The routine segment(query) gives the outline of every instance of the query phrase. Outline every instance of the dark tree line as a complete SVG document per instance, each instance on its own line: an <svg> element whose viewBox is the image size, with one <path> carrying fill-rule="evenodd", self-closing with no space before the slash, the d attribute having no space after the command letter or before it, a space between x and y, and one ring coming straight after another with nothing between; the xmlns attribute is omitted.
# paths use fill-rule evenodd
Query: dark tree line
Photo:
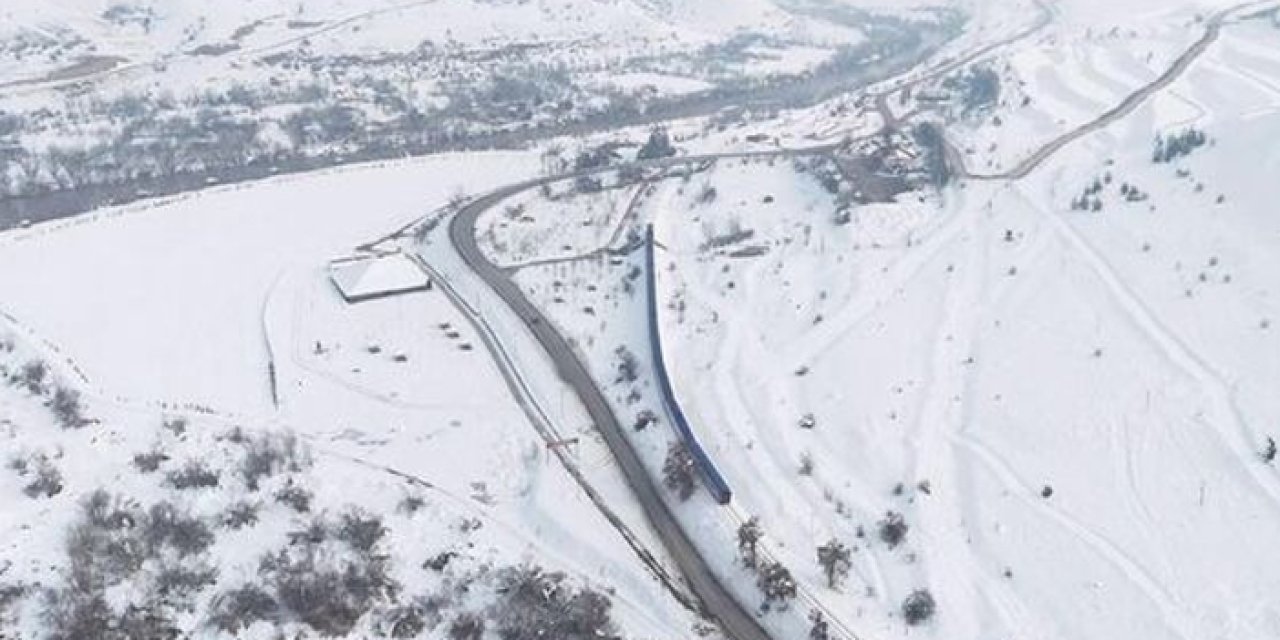
<svg viewBox="0 0 1280 640"><path fill-rule="evenodd" d="M1153 163L1168 163L1180 157L1187 156L1196 149L1206 144L1207 138L1203 131L1193 128L1189 128L1179 133L1166 136L1157 136L1153 156Z"/></svg>

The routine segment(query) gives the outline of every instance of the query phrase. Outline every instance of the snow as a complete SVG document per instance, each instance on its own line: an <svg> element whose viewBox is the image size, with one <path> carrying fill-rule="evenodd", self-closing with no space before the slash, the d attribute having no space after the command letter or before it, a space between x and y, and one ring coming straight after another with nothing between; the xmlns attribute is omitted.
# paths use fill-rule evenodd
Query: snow
<svg viewBox="0 0 1280 640"><path fill-rule="evenodd" d="M424 289L429 286L430 280L417 264L404 254L398 252L384 255L358 256L336 259L330 262L328 269L330 277L345 299L351 300L402 293Z"/></svg>
<svg viewBox="0 0 1280 640"><path fill-rule="evenodd" d="M1068 146L1022 181L972 180L835 215L842 203L789 161L722 161L689 175L582 195L566 184L520 194L479 219L480 245L570 337L625 424L647 408L660 422L629 435L656 478L673 437L654 386L637 253L627 234L652 221L658 233L661 326L674 384L691 422L736 493L732 506L720 509L703 492L672 504L715 570L748 607L760 602L754 578L736 559L735 529L747 516L761 517L766 555L786 563L800 583L799 603L760 619L780 637L803 637L811 607L865 639L903 636L900 603L914 589L929 588L939 603L938 617L909 635L930 638L1220 638L1266 640L1280 636L1280 475L1258 455L1280 421L1280 221L1273 215L1280 151L1262 143L1280 137L1280 57L1270 19L1233 24L1187 74L1122 120ZM533 152L450 156L323 172L112 209L0 235L0 309L24 359L37 352L57 365L59 379L84 389L104 425L101 436L62 435L37 401L0 386L5 454L61 451L71 491L54 503L32 503L6 475L4 548L27 557L50 557L76 497L103 483L146 494L155 488L128 470L129 456L158 439L178 455L231 460L213 435L234 424L299 433L317 452L316 486L331 505L362 495L388 513L403 484L386 470L422 477L440 490L440 504L395 545L397 552L467 543L446 525L466 516L484 520L475 563L536 559L614 589L625 628L634 637L686 636L693 620L657 584L554 459L529 420L581 441L570 456L650 550L659 548L584 412L517 317L465 268L437 226L425 239L385 243L414 251L453 288L344 306L326 279L326 261L411 223L451 197L532 177L544 159ZM1046 29L984 58L1004 80L1003 101L985 117L948 128L978 172L1006 169L1052 138L1093 118L1154 77L1202 32L1196 19L1224 3L1063 0ZM866 100L839 99L758 122L692 120L668 128L684 153L810 144L880 127ZM820 30L762 0L728 13L716 2L601 2L600 28L701 43L761 24L818 40L857 34ZM440 11L471 46L528 34L572 40L594 29L565 2L500 4L492 22L462 20L469 3L388 7L387 21ZM1027 3L972 4L975 26L949 56L1026 28ZM1189 125L1206 130L1212 142L1170 165L1150 162L1153 139ZM856 549L848 582L831 590L814 560L814 547L834 537ZM700 91L692 79L647 73L600 79L625 90ZM194 415L189 442L130 426L177 409ZM317 46L371 46L383 34L339 27L316 40ZM792 72L818 62L821 48L790 47L772 62ZM876 528L890 510L911 526L905 543L890 548ZM1102 211L1073 211L1070 200L1106 174ZM644 139L640 127L572 144ZM618 374L625 351L640 364L633 382ZM1120 184L1137 185L1151 200L1126 203ZM23 578L48 575L39 563L25 562ZM407 27L386 46L411 46ZM269 526L282 533L291 523L278 513ZM327 21L351 9L335 1Z"/></svg>
<svg viewBox="0 0 1280 640"><path fill-rule="evenodd" d="M380 166L370 165L207 191L169 201L143 202L0 236L0 295L4 308L74 355L90 377L110 381L112 390L127 396L179 398L246 414L262 414L270 403L264 385L263 309L273 297L290 295L276 286L290 273L313 270L319 277L326 262L417 218L460 189L475 190L523 175L532 164L518 153L490 156L447 156ZM204 337L193 344L189 335Z"/></svg>
<svg viewBox="0 0 1280 640"><path fill-rule="evenodd" d="M291 429L345 472L317 471L320 485L335 501L365 495L398 500L395 477L381 478L377 470L390 469L425 479L502 533L483 552L510 564L526 559L569 570L588 582L615 589L618 621L631 632L661 636L680 635L692 619L663 591L571 479L558 468L516 404L470 323L439 290L348 305L336 295L327 275L327 260L419 218L460 189L474 191L529 174L536 162L527 154L460 155L348 168L217 189L95 213L0 235L0 288L9 333L43 349L65 378L92 395L91 409L116 433L138 415L158 424L161 412L186 411L220 425L237 424L253 429ZM601 445L587 435L579 451L590 478L660 559L661 555ZM75 491L59 504L74 505L77 496L127 470L129 457L150 438L144 430L113 447L68 483ZM444 529L423 529L431 545L406 538L397 548L433 548L460 543L448 517L438 519ZM3 535L10 549L32 550L30 535ZM54 519L31 535L53 535L66 519ZM27 422L3 400L0 413L19 424ZM274 362L278 407L273 402L267 364ZM22 435L23 447L54 447ZM195 431L212 433L198 421ZM12 438L3 447L16 451Z"/></svg>

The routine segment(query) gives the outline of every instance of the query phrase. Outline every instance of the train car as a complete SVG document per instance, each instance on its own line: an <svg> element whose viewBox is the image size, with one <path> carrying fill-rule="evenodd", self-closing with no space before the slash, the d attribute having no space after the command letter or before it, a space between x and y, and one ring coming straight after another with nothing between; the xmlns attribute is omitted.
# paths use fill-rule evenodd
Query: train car
<svg viewBox="0 0 1280 640"><path fill-rule="evenodd" d="M732 500L732 492L726 481L704 449L691 428L675 394L669 379L663 354L658 318L658 306L656 286L655 253L653 230L651 224L646 231L646 276L650 339L655 359L655 370L664 402L677 432L693 459L705 486L714 499L724 506Z"/></svg>

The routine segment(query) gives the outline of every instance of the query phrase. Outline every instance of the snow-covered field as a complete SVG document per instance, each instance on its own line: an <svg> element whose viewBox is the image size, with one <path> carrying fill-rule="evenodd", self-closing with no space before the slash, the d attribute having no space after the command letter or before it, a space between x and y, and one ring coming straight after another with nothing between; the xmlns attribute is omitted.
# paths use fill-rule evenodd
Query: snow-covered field
<svg viewBox="0 0 1280 640"><path fill-rule="evenodd" d="M1269 640L1280 636L1280 471L1265 452L1280 426L1280 220L1273 213L1280 162L1280 13L1229 22L1186 74L1118 121L1065 147L1023 180L964 180L856 207L803 158L732 159L633 175L614 169L595 185L563 181L515 195L478 218L479 243L561 330L588 364L653 476L660 480L675 433L658 393L645 304L643 228L655 227L660 331L678 400L735 494L728 507L703 492L667 499L716 573L749 610L763 602L754 573L739 559L739 526L759 517L764 558L785 564L798 583L794 602L759 615L776 638L806 637L812 611L822 611L836 637ZM352 166L150 200L0 234L0 637L38 638L98 605L70 595L83 583L116 613L143 602L197 637L274 637L273 625L316 626L290 602L287 576L306 557L334 567L387 567L387 579L345 636L446 637L462 612L488 616L494 638L507 567L536 564L609 597L618 632L629 638L685 638L707 630L654 575L675 572L586 414L518 317L468 269L447 243L447 226L393 240L446 279L431 290L347 305L329 282L325 265L472 194L571 167L585 153L616 144L615 165L633 157L650 130L634 127L509 153L475 153ZM800 74L867 34L849 22L849 6L924 16L931 4L749 0L732 10L701 0L528 0L250 2L233 13L205 0L116 4L58 0L0 6L0 42L38 41L31 50L0 49L0 93L33 110L67 71L111 78L112 91L202 91L203 85L265 79L253 61L284 50L308 60L451 52L472 62L525 45L576 61L594 87L637 94L682 95L707 90L728 67L702 68L693 53L733 43L751 60L736 75ZM999 100L945 126L973 174L1001 172L1116 104L1167 69L1227 3L958 1L970 22L937 63L1010 38L978 61L1001 80ZM872 134L895 118L956 116L944 77L887 94L888 117L872 95L844 96L804 110L726 112L668 124L678 154L793 148ZM249 630L216 630L209 618L244 584L257 584L277 603ZM851 549L849 576L831 587L817 559L817 547L834 539ZM1195 128L1208 142L1169 162L1152 162L1156 141ZM933 594L937 612L923 625L906 624L902 603L920 589ZM98 488L122 497L115 516L85 509ZM613 62L652 53L651 65L614 75ZM426 623L416 635L402 626L412 613ZM1044 9L1044 27L1016 40ZM573 477L550 448L563 446ZM160 531L181 524L192 540Z"/></svg>
<svg viewBox="0 0 1280 640"><path fill-rule="evenodd" d="M12 385L0 387L5 460L45 453L65 475L64 490L49 500L23 496L24 477L6 470L0 479L5 507L0 582L30 586L22 629L39 628L37 581L51 586L67 565L59 560L78 501L99 487L136 499L145 508L162 498L179 502L210 523L243 489L229 481L213 494L164 490L161 478L136 472L129 462L135 454L158 448L178 464L197 457L230 477L236 474L239 445L225 442L225 433L236 425L254 434L293 433L310 452L315 466L296 479L316 494L314 512L338 516L350 503L385 519L403 606L457 585L464 576L527 562L569 573L574 583L610 590L617 622L630 636L667 637L687 633L693 618L668 596L555 461L514 401L471 325L438 290L346 306L326 277L325 263L428 212L459 189L473 191L524 175L534 164L527 154L443 157L384 166L365 166L192 194L169 201L146 203L4 235L0 254L5 318L0 334L19 345L3 362L10 372L35 359L48 362L60 384L85 394L86 414L100 422L79 430L60 430L28 393ZM205 611L215 594L252 577L259 555L306 525L308 519L266 499L259 535L221 536L205 557L219 570L219 582L198 596L196 611ZM591 443L583 443L581 461L606 497L621 498L626 491ZM450 549L463 554L445 585L422 562ZM423 493L428 509L411 518L396 511L408 493ZM172 436L159 425L175 415L189 419L185 437ZM487 586L445 613L485 606ZM267 360L274 361L280 407L273 407ZM195 614L183 618L183 629L202 623ZM634 523L636 514L624 504L617 510ZM402 473L436 488L406 484ZM361 624L385 624L372 615Z"/></svg>
<svg viewBox="0 0 1280 640"><path fill-rule="evenodd" d="M1280 632L1280 612L1271 596L1280 581L1280 558L1269 543L1280 530L1280 473L1262 457L1280 422L1280 336L1276 332L1280 229L1270 214L1278 159L1256 142L1274 137L1280 111L1272 83L1274 25L1264 19L1227 26L1220 42L1181 80L1117 124L1068 148L1023 182L962 183L933 198L855 208L848 224L836 224L832 199L787 163L725 161L687 181L662 180L642 202L633 225L656 222L667 354L684 407L735 491L735 506L718 518L705 496L678 507L746 601L756 596L750 575L733 563L733 527L746 514L762 518L766 547L801 579L806 608L817 600L865 638L901 635L900 602L915 589L928 588L938 601L938 620L925 632L940 637L1148 638L1270 638ZM600 233L619 219L620 195L590 227L599 197L561 203L495 233L524 260L536 246L552 264L520 268L516 279L580 345L624 417L655 408L639 284L626 285L638 258L573 257L601 246L578 229ZM852 577L838 590L827 589L814 549L834 536L854 548ZM1151 162L1155 139L1190 126L1208 131L1209 144L1170 164ZM1094 90L1072 117L1087 121L1159 72L1168 57L1104 95ZM656 473L673 435L662 422L634 436ZM905 516L907 541L890 548L878 535L889 511ZM1135 59L1125 48L1080 46L1079 51L1119 69ZM1070 202L1096 179L1103 183L1101 211L1072 210ZM623 344L642 362L636 383L615 383ZM774 614L767 623L793 632L797 617ZM1192 28L1168 43L1169 55L1196 36ZM1035 146L1006 128L999 140ZM1124 185L1142 190L1147 199L1125 200ZM514 258L493 244L496 260Z"/></svg>
<svg viewBox="0 0 1280 640"><path fill-rule="evenodd" d="M1275 331L1279 229L1270 214L1277 158L1256 143L1274 136L1280 113L1264 79L1218 61L1220 55L1266 67L1253 36L1276 37L1269 26L1229 29L1223 45L1185 79L1132 117L1066 151L1022 185L970 183L947 191L939 208L919 215L896 211L901 230L872 244L813 215L752 240L766 244L800 240L804 225L816 227L802 256L768 254L750 261L709 257L683 203L672 208L660 238L672 247L668 290L680 309L666 317L677 381L746 511L760 515L771 539L800 578L821 583L812 548L833 535L861 546L843 601L853 627L894 634L895 624L884 619L911 590L927 585L938 599L938 637L1154 638L1199 637L1268 638L1280 632L1280 612L1274 601L1280 558L1268 543L1280 528L1280 475L1260 457L1280 420L1274 390L1280 382L1280 337ZM1210 132L1212 144L1169 166L1151 163L1152 141L1172 125L1194 124ZM857 540L890 510L904 514L912 531L897 550ZM1104 171L1113 174L1102 212L1072 211L1070 199ZM756 201L755 184L724 177L722 221L747 218L729 207ZM1151 200L1127 204L1118 194L1121 183L1139 185ZM1206 116L1189 122L1166 114L1190 102ZM750 214L778 223L769 206L759 205ZM811 431L797 425L809 413L818 423ZM806 456L813 466L807 476L797 472Z"/></svg>

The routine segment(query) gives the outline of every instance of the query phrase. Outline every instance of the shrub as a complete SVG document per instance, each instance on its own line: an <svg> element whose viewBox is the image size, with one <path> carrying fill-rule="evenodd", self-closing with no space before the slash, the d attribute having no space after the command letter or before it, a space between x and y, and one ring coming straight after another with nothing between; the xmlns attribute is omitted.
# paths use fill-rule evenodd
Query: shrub
<svg viewBox="0 0 1280 640"><path fill-rule="evenodd" d="M343 637L348 635L362 616L376 604L386 601L398 589L387 573L387 560L383 557L364 556L355 562L332 560L326 565L317 565L315 549L285 550L263 562L263 572L269 579L277 601L287 610L318 633L330 637Z"/></svg>
<svg viewBox="0 0 1280 640"><path fill-rule="evenodd" d="M11 606L18 602L27 595L28 589L24 584L0 584L0 620L2 620ZM0 349L3 349L3 343L0 343Z"/></svg>
<svg viewBox="0 0 1280 640"><path fill-rule="evenodd" d="M847 576L852 566L851 559L851 550L837 539L833 539L817 548L817 558L827 580L828 588L836 588Z"/></svg>
<svg viewBox="0 0 1280 640"><path fill-rule="evenodd" d="M809 640L831 640L829 624L820 610L815 609L810 612L809 618L811 625L809 636Z"/></svg>
<svg viewBox="0 0 1280 640"><path fill-rule="evenodd" d="M274 496L277 502L288 506L298 513L309 513L311 502L313 498L313 494L302 486L294 483L294 479L290 478L284 487L279 490Z"/></svg>
<svg viewBox="0 0 1280 640"><path fill-rule="evenodd" d="M205 463L191 459L182 468L168 473L166 477L168 484L179 491L194 488L207 488L220 486L220 476L218 472L209 468Z"/></svg>
<svg viewBox="0 0 1280 640"><path fill-rule="evenodd" d="M387 529L380 518L357 509L344 513L337 534L337 538L345 543L352 549L361 553L370 553L387 533Z"/></svg>
<svg viewBox="0 0 1280 640"><path fill-rule="evenodd" d="M663 468L663 480L666 487L677 494L681 500L687 500L694 492L697 486L694 474L694 462L688 450L682 443L674 442L670 444Z"/></svg>
<svg viewBox="0 0 1280 640"><path fill-rule="evenodd" d="M147 515L133 502L98 489L83 499L81 519L72 525L67 536L66 549L69 561L70 581L75 591L84 593L120 582L136 573L150 555L150 549L138 532Z"/></svg>
<svg viewBox="0 0 1280 640"><path fill-rule="evenodd" d="M458 556L458 553L453 551L443 551L424 562L423 567L430 569L436 572L440 572L444 570L452 560Z"/></svg>
<svg viewBox="0 0 1280 640"><path fill-rule="evenodd" d="M258 513L260 508L259 503L253 503L246 501L239 501L230 505L223 514L221 520L221 524L226 528L233 530L238 530L246 526L251 526L257 524L259 517Z"/></svg>
<svg viewBox="0 0 1280 640"><path fill-rule="evenodd" d="M45 391L45 384L47 380L49 371L47 366L42 360L35 360L29 362L22 366L19 370L12 378L14 382L25 388L31 393L35 395L43 395Z"/></svg>
<svg viewBox="0 0 1280 640"><path fill-rule="evenodd" d="M907 624L913 626L921 624L932 618L936 609L936 604L930 592L922 589L911 593L904 601L902 605L902 613Z"/></svg>
<svg viewBox="0 0 1280 640"><path fill-rule="evenodd" d="M758 518L754 516L738 527L738 545L740 555L745 566L754 568L758 561L758 542L764 535Z"/></svg>
<svg viewBox="0 0 1280 640"><path fill-rule="evenodd" d="M426 629L427 625L420 607L414 606L407 606L392 613L392 621L390 632L391 638L402 639L409 639L419 637Z"/></svg>
<svg viewBox="0 0 1280 640"><path fill-rule="evenodd" d="M766 562L760 567L757 579L757 584L765 598L761 606L762 610L767 611L777 604L781 608L785 609L791 599L795 598L797 591L797 586L789 570L779 562Z"/></svg>
<svg viewBox="0 0 1280 640"><path fill-rule="evenodd" d="M113 613L100 590L78 591L66 588L49 592L46 598L43 618L51 640L77 640L102 637L103 630L111 628Z"/></svg>
<svg viewBox="0 0 1280 640"><path fill-rule="evenodd" d="M901 514L891 511L886 514L885 519L880 522L878 526L879 534L880 539L893 548L905 541L907 534L909 528Z"/></svg>
<svg viewBox="0 0 1280 640"><path fill-rule="evenodd" d="M340 637L348 635L362 617L376 606L388 602L400 588L389 575L389 557L377 547L385 532L378 519L355 515L351 512L336 527L317 518L306 531L292 533L289 546L263 558L260 563L260 573L266 580L281 608L323 636ZM333 548L330 532L358 553L345 553Z"/></svg>
<svg viewBox="0 0 1280 640"><path fill-rule="evenodd" d="M31 475L31 479L23 488L23 492L32 499L43 497L50 498L59 494L64 489L63 476L60 472L44 454L38 454L32 457L30 465L23 465L24 469L20 473L24 476Z"/></svg>
<svg viewBox="0 0 1280 640"><path fill-rule="evenodd" d="M155 579L155 587L159 595L167 599L171 598L186 599L195 594L216 583L218 571L204 562L192 564L170 565L162 568L158 573Z"/></svg>
<svg viewBox="0 0 1280 640"><path fill-rule="evenodd" d="M126 606L125 611L117 617L105 635L112 640L131 640L136 639L159 640L176 640L182 636L181 631L159 603L147 602L140 606L131 604ZM93 638L102 638L105 633L101 632Z"/></svg>
<svg viewBox="0 0 1280 640"><path fill-rule="evenodd" d="M143 532L143 539L153 548L167 546L174 549L182 558L204 552L215 541L215 535L204 521L180 510L169 502L160 502L150 507Z"/></svg>
<svg viewBox="0 0 1280 640"><path fill-rule="evenodd" d="M88 420L84 415L84 409L81 394L77 391L58 386L49 405L56 420L64 429L80 428L88 424Z"/></svg>
<svg viewBox="0 0 1280 640"><path fill-rule="evenodd" d="M151 473L157 471L161 464L171 459L166 453L157 450L153 451L135 454L133 458L133 466L143 473Z"/></svg>
<svg viewBox="0 0 1280 640"><path fill-rule="evenodd" d="M211 613L208 620L209 625L221 631L235 635L259 621L275 621L278 617L279 607L275 599L260 587L249 583L236 589L222 593L213 601Z"/></svg>
<svg viewBox="0 0 1280 640"><path fill-rule="evenodd" d="M411 494L406 496L397 504L397 512L407 515L412 515L418 512L426 503L425 498L418 494Z"/></svg>
<svg viewBox="0 0 1280 640"><path fill-rule="evenodd" d="M250 492L259 490L261 479L272 476L284 470L299 471L301 467L296 437L289 434L281 437L273 437L269 436L255 439L245 439L246 452L240 468L241 476Z"/></svg>
<svg viewBox="0 0 1280 640"><path fill-rule="evenodd" d="M449 640L480 640L484 637L485 623L484 619L473 613L467 612L463 612L456 617L450 624L448 634Z"/></svg>
<svg viewBox="0 0 1280 640"><path fill-rule="evenodd" d="M671 143L668 132L664 128L656 127L650 130L648 141L640 148L637 154L637 160L645 160L668 157L676 154L676 150Z"/></svg>
<svg viewBox="0 0 1280 640"><path fill-rule="evenodd" d="M807 452L803 452L800 458L800 464L798 470L799 475L804 476L811 476L814 469L814 463L812 455Z"/></svg>
<svg viewBox="0 0 1280 640"><path fill-rule="evenodd" d="M162 424L162 428L170 432L175 436L181 436L185 433L188 426L188 421L182 417L168 417L163 420Z"/></svg>
<svg viewBox="0 0 1280 640"><path fill-rule="evenodd" d="M586 588L576 591L565 583L565 575L557 572L547 573L537 566L525 565L505 569L498 575L497 588L500 597L490 608L491 617L496 623L498 636L505 640L542 640L548 638L563 640L594 640L602 638L618 638L610 613L611 603L607 596Z"/></svg>

